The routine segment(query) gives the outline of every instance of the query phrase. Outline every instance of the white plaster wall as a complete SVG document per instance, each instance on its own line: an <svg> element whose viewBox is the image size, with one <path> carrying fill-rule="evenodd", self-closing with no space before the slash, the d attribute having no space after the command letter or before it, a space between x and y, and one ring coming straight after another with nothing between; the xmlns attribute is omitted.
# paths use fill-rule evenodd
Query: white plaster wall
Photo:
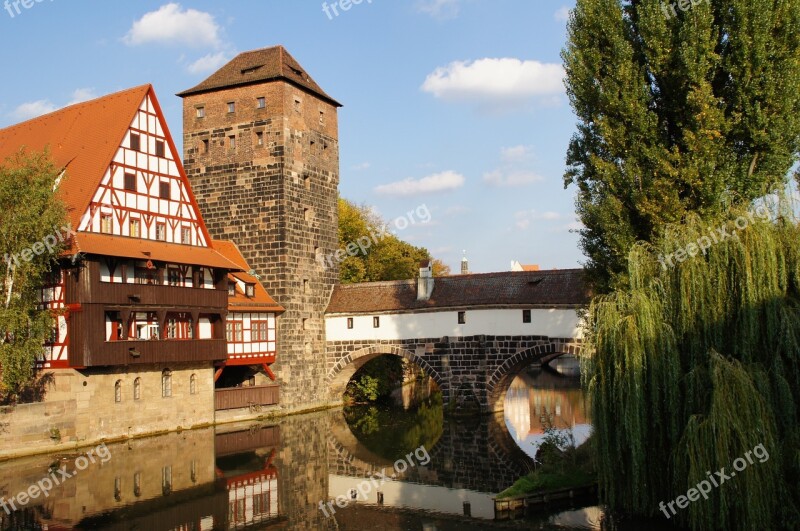
<svg viewBox="0 0 800 531"><path fill-rule="evenodd" d="M477 335L536 335L560 338L581 338L578 315L574 309L531 309L531 323L522 323L522 309L477 309L466 311L466 323L462 325L458 324L458 311L425 312L419 313L362 315L352 316L354 320L354 329L347 329L347 316L326 316L326 341L384 340L470 336ZM373 328L373 319L376 315L380 317L380 328Z"/></svg>

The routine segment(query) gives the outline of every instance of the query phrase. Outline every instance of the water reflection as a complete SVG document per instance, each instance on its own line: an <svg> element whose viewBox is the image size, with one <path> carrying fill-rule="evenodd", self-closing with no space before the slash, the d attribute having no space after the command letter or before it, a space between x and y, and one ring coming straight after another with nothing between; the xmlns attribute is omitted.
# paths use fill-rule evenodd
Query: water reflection
<svg viewBox="0 0 800 531"><path fill-rule="evenodd" d="M547 376L522 376L509 393L509 415L456 421L445 418L440 397L432 396L417 407L393 409L371 407L329 411L288 418L269 424L233 425L108 445L112 458L105 463L97 462L53 490L47 498L34 499L23 509L8 515L0 508L0 529L225 530L237 529L340 530L450 530L467 531L483 529L613 529L598 507L574 507L558 515L547 514L518 522L494 522L493 496L531 469L529 437L537 435L540 414L551 415L566 426L587 424L585 404L573 396L574 389L547 384ZM77 454L41 456L0 463L0 496L7 498L24 491L59 466L74 467ZM424 445L429 458L396 472L395 477L326 518L318 504L341 495L350 497L351 491L380 470L391 475L397 460Z"/></svg>
<svg viewBox="0 0 800 531"><path fill-rule="evenodd" d="M544 438L546 428L550 427L571 432L577 446L586 441L591 433L591 422L589 416L589 405L580 386L580 377L577 361L573 359L557 360L553 368L533 368L520 374L513 380L505 400L505 420L510 434L528 456L533 457Z"/></svg>

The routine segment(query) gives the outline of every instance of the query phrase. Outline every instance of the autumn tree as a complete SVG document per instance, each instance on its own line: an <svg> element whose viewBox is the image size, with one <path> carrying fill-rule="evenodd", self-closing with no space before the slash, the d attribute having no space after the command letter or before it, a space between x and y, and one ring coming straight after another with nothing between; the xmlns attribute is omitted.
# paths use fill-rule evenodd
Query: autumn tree
<svg viewBox="0 0 800 531"><path fill-rule="evenodd" d="M49 311L40 308L40 291L45 277L55 264L64 244L59 235L63 235L67 224L66 209L54 192L60 172L50 161L48 154L27 154L22 151L0 166L0 254L4 258L0 264L0 274L3 280L2 304L0 310L0 398L13 399L33 380L35 361L41 355L44 342L50 335L54 318Z"/></svg>
<svg viewBox="0 0 800 531"><path fill-rule="evenodd" d="M418 274L420 262L432 259L426 248L416 247L403 241L392 233L392 227L378 216L367 205L356 205L345 199L339 198L339 248L344 251L350 250L340 264L340 281L345 284L349 283L414 279ZM440 275L449 274L449 268L439 260L434 260L434 273Z"/></svg>
<svg viewBox="0 0 800 531"><path fill-rule="evenodd" d="M800 141L800 0L710 0L699 2L671 2L660 0L579 0L568 22L568 42L563 52L568 96L578 119L578 129L569 145L565 185L577 186L576 208L585 228L581 230L581 246L588 259L587 269L601 292L625 281L627 255L636 241L653 241L668 223L679 222L692 212L707 220L732 207L747 203L786 182L787 174L797 160Z"/></svg>

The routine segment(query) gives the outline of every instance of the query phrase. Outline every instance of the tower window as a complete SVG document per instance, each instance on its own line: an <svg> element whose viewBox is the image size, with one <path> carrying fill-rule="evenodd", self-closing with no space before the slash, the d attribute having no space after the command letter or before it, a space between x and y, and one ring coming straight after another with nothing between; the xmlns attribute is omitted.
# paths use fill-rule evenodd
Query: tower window
<svg viewBox="0 0 800 531"><path fill-rule="evenodd" d="M303 211L304 213L304 220L306 221L310 221L311 217L311 213L310 209L306 208L305 207Z"/></svg>
<svg viewBox="0 0 800 531"><path fill-rule="evenodd" d="M209 141L208 139L204 139L203 141L202 139L202 153L204 154L208 154L209 152Z"/></svg>
<svg viewBox="0 0 800 531"><path fill-rule="evenodd" d="M190 394L193 395L197 394L197 378L196 374L192 374L190 377Z"/></svg>
<svg viewBox="0 0 800 531"><path fill-rule="evenodd" d="M304 279L303 282L303 292L306 294L310 293L310 283L308 279Z"/></svg>
<svg viewBox="0 0 800 531"><path fill-rule="evenodd" d="M311 190L311 180L309 176L307 175L303 177L303 181L305 189L307 190Z"/></svg>
<svg viewBox="0 0 800 531"><path fill-rule="evenodd" d="M235 102L228 102L227 105L228 113L234 113L235 111L235 106L236 108Z"/></svg>
<svg viewBox="0 0 800 531"><path fill-rule="evenodd" d="M196 108L196 117L199 118L204 118L206 114L205 113L205 108L204 106L200 106Z"/></svg>
<svg viewBox="0 0 800 531"><path fill-rule="evenodd" d="M294 105L295 111L299 112L301 109L301 102L299 99L295 99L294 101Z"/></svg>
<svg viewBox="0 0 800 531"><path fill-rule="evenodd" d="M255 285L253 284L246 284L246 296L250 298L254 297Z"/></svg>
<svg viewBox="0 0 800 531"><path fill-rule="evenodd" d="M324 111L320 111L319 116L319 122L320 124L324 124Z"/></svg>
<svg viewBox="0 0 800 531"><path fill-rule="evenodd" d="M303 330L308 330L309 328L309 320L308 318L304 318L303 320L302 318L302 326Z"/></svg>
<svg viewBox="0 0 800 531"><path fill-rule="evenodd" d="M158 139L155 143L155 153L157 157L165 158L165 145L164 141Z"/></svg>
<svg viewBox="0 0 800 531"><path fill-rule="evenodd" d="M263 146L263 132L256 132L256 145L259 146Z"/></svg>
<svg viewBox="0 0 800 531"><path fill-rule="evenodd" d="M257 108L260 109L264 109L266 106L266 101L265 97L261 97L257 98Z"/></svg>
<svg viewBox="0 0 800 531"><path fill-rule="evenodd" d="M236 139L235 135L231 135L230 137L229 135L229 148L232 149L232 150L236 148Z"/></svg>
<svg viewBox="0 0 800 531"><path fill-rule="evenodd" d="M129 191L136 192L136 175L133 173L124 173L124 190Z"/></svg>
<svg viewBox="0 0 800 531"><path fill-rule="evenodd" d="M130 148L135 151L140 151L141 149L141 142L140 135L135 133L131 133L130 136Z"/></svg>

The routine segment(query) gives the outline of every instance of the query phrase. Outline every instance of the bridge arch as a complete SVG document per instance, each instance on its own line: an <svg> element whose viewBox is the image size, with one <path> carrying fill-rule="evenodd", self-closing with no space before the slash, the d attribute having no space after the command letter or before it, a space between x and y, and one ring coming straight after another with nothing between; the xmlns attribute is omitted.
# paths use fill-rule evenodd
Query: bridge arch
<svg viewBox="0 0 800 531"><path fill-rule="evenodd" d="M537 362L545 364L565 354L580 355L582 348L581 342L554 341L540 344L521 351L504 361L500 366L496 368L486 382L486 394L489 412L501 412L504 408L504 398L513 380L523 367Z"/></svg>
<svg viewBox="0 0 800 531"><path fill-rule="evenodd" d="M331 398L336 399L343 395L348 383L358 369L373 359L383 355L392 355L401 357L417 365L438 384L446 403L449 392L447 384L438 372L423 358L408 350L398 346L374 344L355 350L344 356L340 357L334 365L328 372L326 379Z"/></svg>

